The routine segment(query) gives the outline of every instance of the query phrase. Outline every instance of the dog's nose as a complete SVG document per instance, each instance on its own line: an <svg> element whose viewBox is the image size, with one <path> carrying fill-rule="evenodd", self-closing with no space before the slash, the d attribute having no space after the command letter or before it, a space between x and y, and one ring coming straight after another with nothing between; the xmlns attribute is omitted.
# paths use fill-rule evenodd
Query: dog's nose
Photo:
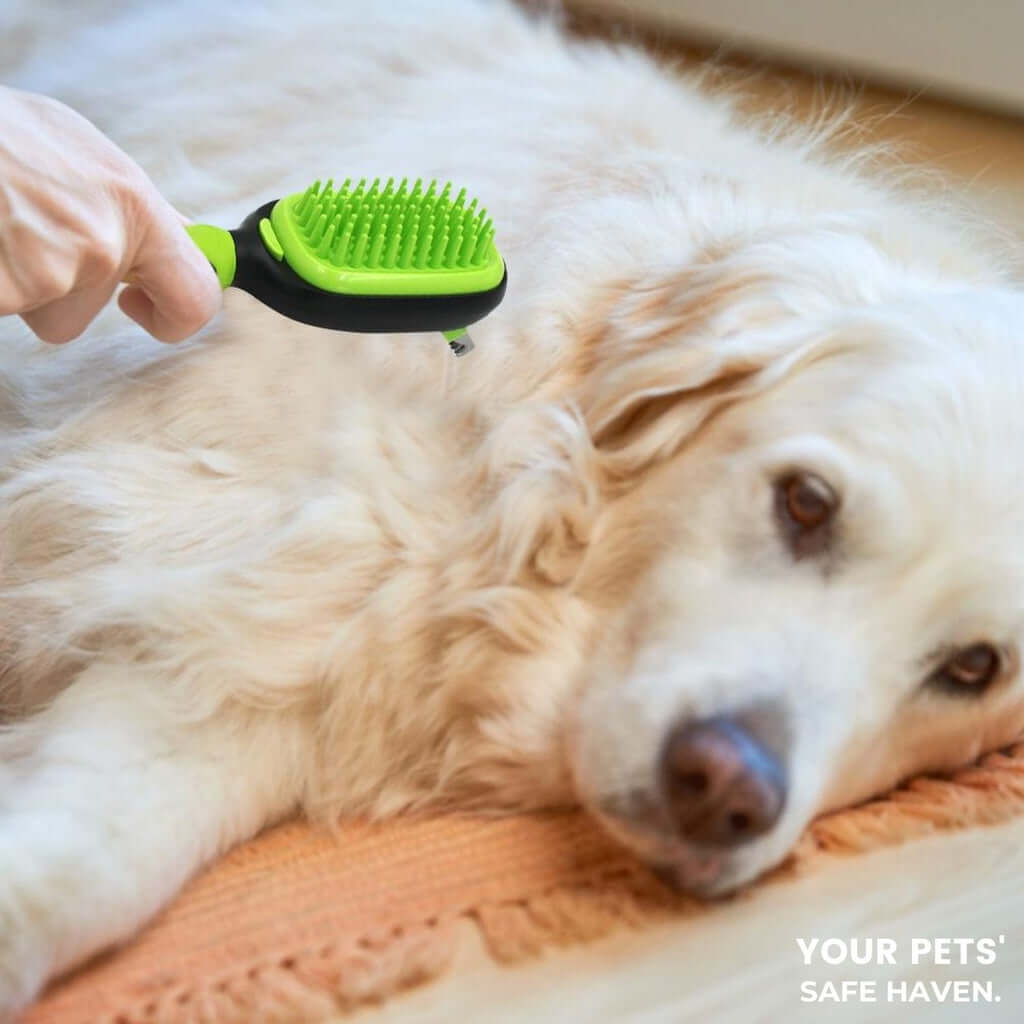
<svg viewBox="0 0 1024 1024"><path fill-rule="evenodd" d="M682 837L693 842L718 847L734 847L768 832L779 818L786 796L785 771L778 757L754 737L748 728L731 716L722 716L684 723L672 729L665 742L660 759L661 786L666 796L674 824Z"/></svg>

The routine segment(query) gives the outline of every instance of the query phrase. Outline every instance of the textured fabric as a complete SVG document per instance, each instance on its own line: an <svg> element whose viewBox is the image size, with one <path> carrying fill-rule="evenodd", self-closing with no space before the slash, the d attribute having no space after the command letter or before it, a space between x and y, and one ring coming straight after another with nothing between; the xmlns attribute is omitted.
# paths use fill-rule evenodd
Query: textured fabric
<svg viewBox="0 0 1024 1024"><path fill-rule="evenodd" d="M238 848L198 878L133 943L54 985L26 1018L26 1024L135 1024L163 1022L254 1024L265 1021L310 1021L437 975L451 959L459 917L475 918L493 955L504 962L523 958L548 945L584 941L623 924L638 926L658 915L694 914L694 928L714 907L666 892L643 867L617 848L581 813L568 813L483 820L456 818L346 826L336 837L297 823L285 824ZM1024 746L993 756L949 779L918 779L886 798L815 821L775 878L811 868L825 857L862 851L947 829L998 822L1024 809Z"/></svg>

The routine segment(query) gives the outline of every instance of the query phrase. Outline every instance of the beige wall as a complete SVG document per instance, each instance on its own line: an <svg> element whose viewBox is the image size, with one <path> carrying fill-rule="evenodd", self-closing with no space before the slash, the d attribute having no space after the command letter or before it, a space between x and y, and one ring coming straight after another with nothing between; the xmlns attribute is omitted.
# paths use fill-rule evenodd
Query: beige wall
<svg viewBox="0 0 1024 1024"><path fill-rule="evenodd" d="M704 39L733 41L746 49L822 65L839 65L898 84L930 87L940 92L1006 107L1024 114L1024 0L724 0L573 0L575 7L647 17Z"/></svg>

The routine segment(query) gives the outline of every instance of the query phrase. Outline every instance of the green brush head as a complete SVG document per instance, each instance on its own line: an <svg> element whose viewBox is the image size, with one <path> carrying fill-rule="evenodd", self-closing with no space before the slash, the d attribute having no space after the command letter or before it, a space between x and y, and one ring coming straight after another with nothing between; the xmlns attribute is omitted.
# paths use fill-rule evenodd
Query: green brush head
<svg viewBox="0 0 1024 1024"><path fill-rule="evenodd" d="M467 204L465 188L453 197L450 182L439 191L435 180L425 190L419 178L410 187L406 178L396 187L393 179L361 181L353 188L348 178L337 190L331 180L279 200L258 228L264 244L274 257L287 263L301 278L323 291L350 295L399 296L456 295L487 291L501 284L505 267L494 243L493 223L475 199Z"/></svg>
<svg viewBox="0 0 1024 1024"><path fill-rule="evenodd" d="M242 289L277 312L296 321L338 331L381 333L443 332L458 355L470 350L471 344L464 340L465 328L491 313L501 301L508 285L505 265L495 246L493 224L475 199L467 204L465 188L453 198L450 183L438 192L436 180L424 189L422 181L394 183L362 180L352 189L349 179L339 188L318 182L305 191L263 204L231 231L205 224L188 225L187 231L215 269L222 286Z"/></svg>

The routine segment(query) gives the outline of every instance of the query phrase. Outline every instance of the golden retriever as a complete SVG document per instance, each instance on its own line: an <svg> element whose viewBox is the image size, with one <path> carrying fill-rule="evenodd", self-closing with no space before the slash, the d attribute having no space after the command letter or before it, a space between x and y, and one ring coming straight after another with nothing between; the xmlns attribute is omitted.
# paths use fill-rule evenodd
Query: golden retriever
<svg viewBox="0 0 1024 1024"><path fill-rule="evenodd" d="M259 204L329 174L449 177L482 197L493 213L511 282L503 306L474 329L477 351L456 361L438 336L348 336L289 323L243 294L229 293L219 321L188 344L161 347L111 309L74 345L47 348L9 319L0 336L0 948L0 1008L13 1013L52 975L129 936L205 862L297 809L321 819L453 806L499 811L583 802L617 836L678 885L709 896L735 889L781 859L813 814L875 794L911 773L962 764L1024 729L1017 651L1024 628L1024 477L1017 449L1024 431L1024 298L987 235L943 202L912 199L794 133L763 131L634 50L565 41L553 21L480 0L333 5L88 2L79 5L16 0L1 16L5 81L69 101L141 162L172 202L194 217L230 226Z"/></svg>

